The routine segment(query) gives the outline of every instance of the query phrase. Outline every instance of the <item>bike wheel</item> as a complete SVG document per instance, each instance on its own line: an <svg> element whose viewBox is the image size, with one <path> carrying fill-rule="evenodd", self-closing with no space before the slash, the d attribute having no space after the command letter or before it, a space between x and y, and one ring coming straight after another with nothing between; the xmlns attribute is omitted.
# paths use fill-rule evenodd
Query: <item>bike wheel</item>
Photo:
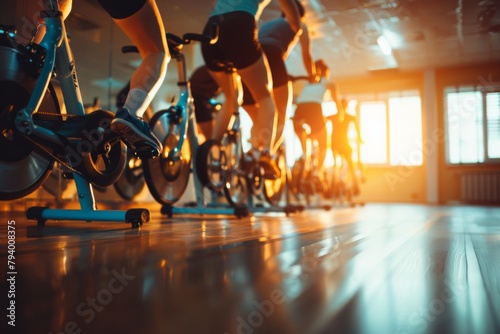
<svg viewBox="0 0 500 334"><path fill-rule="evenodd" d="M240 206L246 204L249 192L247 180L244 170L241 169L243 152L235 136L228 135L226 134L221 141L226 153L227 167L224 190L228 203L234 206Z"/></svg>
<svg viewBox="0 0 500 334"><path fill-rule="evenodd" d="M227 159L225 151L218 141L214 140L209 140L200 145L197 153L196 164L196 171L202 186L207 187L216 192L220 191L224 185L226 180L227 164Z"/></svg>
<svg viewBox="0 0 500 334"><path fill-rule="evenodd" d="M1 47L0 52L0 176L0 200L12 200L24 197L36 190L48 177L53 167L54 161L50 156L54 151L48 147L40 148L18 131L14 123L17 112L26 106L35 85L35 82L30 75L24 72L21 62L22 56L20 52L13 48ZM50 85L38 110L48 114L60 114L58 104L54 93Z"/></svg>
<svg viewBox="0 0 500 334"><path fill-rule="evenodd" d="M151 159L147 159L143 160L144 177L147 185L152 195L158 203L165 205L170 205L178 202L184 193L189 181L191 158L191 152L189 140L185 138L180 152L178 158L173 159L169 156L173 151L180 139L180 132L177 125L171 126L170 124L167 111L161 111L153 115L149 124L153 132L163 145L163 150L159 158Z"/></svg>
<svg viewBox="0 0 500 334"><path fill-rule="evenodd" d="M136 196L142 191L145 185L145 181L144 176L142 165L142 160L138 158L128 149L127 156L127 162L124 170L122 174L114 184L114 187L119 196L128 201L132 200Z"/></svg>
<svg viewBox="0 0 500 334"><path fill-rule="evenodd" d="M264 191L264 174L265 172L263 167L257 162L253 162L245 169L245 173L247 177L247 183L249 186L249 190L253 196L261 196Z"/></svg>
<svg viewBox="0 0 500 334"><path fill-rule="evenodd" d="M264 195L269 204L274 205L278 205L282 197L286 182L287 170L285 155L285 151L281 149L276 152L275 160L281 172L280 178L276 179L265 179L264 184Z"/></svg>

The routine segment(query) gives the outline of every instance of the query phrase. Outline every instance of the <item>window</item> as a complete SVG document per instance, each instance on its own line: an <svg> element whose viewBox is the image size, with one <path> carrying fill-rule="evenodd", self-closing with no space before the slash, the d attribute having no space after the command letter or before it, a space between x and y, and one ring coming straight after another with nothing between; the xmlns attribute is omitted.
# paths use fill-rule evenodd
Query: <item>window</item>
<svg viewBox="0 0 500 334"><path fill-rule="evenodd" d="M447 152L447 161L451 164L461 164L484 163L493 161L500 158L500 92L485 92L473 87L460 87L458 88L449 88L445 90L446 115L445 118L446 122L447 138L446 146Z"/></svg>
<svg viewBox="0 0 500 334"><path fill-rule="evenodd" d="M366 164L379 164L395 166L418 166L423 164L422 141L422 122L421 99L419 95L413 91L409 92L399 92L394 98L392 95L378 101L372 101L360 102L359 111L359 116L361 136L364 142L361 146L360 151L362 162Z"/></svg>
<svg viewBox="0 0 500 334"><path fill-rule="evenodd" d="M487 155L489 159L500 159L500 93L486 93L486 103L487 125L487 137L488 141L487 150Z"/></svg>
<svg viewBox="0 0 500 334"><path fill-rule="evenodd" d="M361 146L360 151L361 161L366 164L382 164L387 163L387 132L386 128L387 124L386 115L386 106L384 102L362 102L360 105L360 127L361 137L364 142Z"/></svg>
<svg viewBox="0 0 500 334"><path fill-rule="evenodd" d="M419 96L412 96L408 97L389 98L389 118L390 130L389 134L390 144L390 164L393 166L418 166L423 164L422 145L422 126L421 101Z"/></svg>

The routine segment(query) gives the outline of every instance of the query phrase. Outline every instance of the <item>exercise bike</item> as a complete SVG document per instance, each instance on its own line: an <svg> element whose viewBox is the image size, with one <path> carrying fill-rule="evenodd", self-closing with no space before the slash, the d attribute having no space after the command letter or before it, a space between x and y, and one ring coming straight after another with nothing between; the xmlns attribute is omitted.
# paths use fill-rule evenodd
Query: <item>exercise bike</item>
<svg viewBox="0 0 500 334"><path fill-rule="evenodd" d="M301 132L299 136L301 141L306 142L306 148L292 166L291 175L291 192L299 202L305 201L306 208L322 208L329 211L330 206L321 204L324 195L327 191L328 187L323 176L319 173L321 169L318 162L318 146L316 141L311 138L311 129L303 120L299 120L292 117L292 121L300 123Z"/></svg>
<svg viewBox="0 0 500 334"><path fill-rule="evenodd" d="M80 210L52 209L45 207L32 207L28 209L26 215L28 219L37 220L39 226L44 226L47 220L120 221L131 223L133 227L138 227L150 220L150 212L146 209L132 209L125 211L97 210L92 185L106 187L112 185L120 176L125 166L127 149L121 139L111 131L110 126L114 113L100 109L86 115L82 101L74 59L68 41L63 18L56 0L49 0L49 8L40 13L46 27L46 32L40 44L30 43L25 46L19 46L12 35L3 33L1 37L0 60L0 168L2 176L0 183L0 200L12 200L24 197L36 190L47 178L55 162L59 163L67 178L72 178L76 184L80 206ZM67 112L62 114L52 84L51 79L57 80L60 84ZM145 157L150 152L137 152L140 156Z"/></svg>
<svg viewBox="0 0 500 334"><path fill-rule="evenodd" d="M142 166L146 183L154 199L162 205L161 212L171 217L175 214L211 214L232 215L243 217L248 215L248 210L243 206L219 207L210 204L214 198L208 198L204 191L210 178L213 191L220 191L224 185L227 155L223 151L220 145L203 144L199 145L194 105L187 76L186 63L182 50L183 46L195 41L214 43L218 40L218 27L214 25L211 35L207 36L194 33L186 33L181 37L171 33L167 33L167 40L172 58L176 61L178 78L179 97L175 104L167 109L158 111L154 114L149 122L150 127L157 138L162 142L163 150L157 159L144 161ZM194 204L182 207L177 204L184 194L189 183L191 174L193 178L196 198ZM138 52L137 48L133 46L126 46L122 48L122 52Z"/></svg>
<svg viewBox="0 0 500 334"><path fill-rule="evenodd" d="M365 176L365 166L360 162L359 145L356 146L357 160L354 166L354 175L351 175L348 163L344 155L339 153L334 152L334 164L328 182L330 186L327 193L326 197L332 200L334 205L340 206L345 205L352 207L365 205L365 202L356 200L356 199L360 194L360 185L366 181Z"/></svg>
<svg viewBox="0 0 500 334"><path fill-rule="evenodd" d="M244 151L241 123L240 106L236 100L231 108L232 114L229 124L220 141L214 140L209 140L202 144L198 155L200 163L198 173L203 184L215 191L219 191L221 185L229 205L236 207L247 207L251 213L264 212L283 212L287 214L297 212L297 207L289 205L289 201L287 196L284 205L281 201L286 190L287 180L287 170L284 145L279 148L274 156L275 161L281 171L281 176L276 179L268 179L264 177L264 167L259 161L259 152L252 149L247 152ZM232 62L218 59L214 64L227 74L231 76L233 89L237 91L236 69ZM218 171L215 175L212 171Z"/></svg>

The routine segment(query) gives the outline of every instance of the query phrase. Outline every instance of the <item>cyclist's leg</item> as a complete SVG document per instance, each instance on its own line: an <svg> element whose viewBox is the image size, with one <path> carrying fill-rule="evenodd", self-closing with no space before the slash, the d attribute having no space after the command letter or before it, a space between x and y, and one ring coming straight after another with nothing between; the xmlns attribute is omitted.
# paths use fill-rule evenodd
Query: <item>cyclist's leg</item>
<svg viewBox="0 0 500 334"><path fill-rule="evenodd" d="M215 123L213 128L212 139L221 140L223 135L227 130L229 122L235 109L238 108L241 103L240 93L241 89L241 81L237 73L227 73L223 71L215 71L209 70L210 74L220 87L225 97L225 100L215 117Z"/></svg>
<svg viewBox="0 0 500 334"><path fill-rule="evenodd" d="M146 122L137 118L143 115L163 81L166 74L166 67L170 57L166 41L165 30L161 16L154 0L138 0L125 2L116 0L98 0L113 18L115 22L139 50L142 60L141 64L133 73L130 83L130 89L123 107L117 111L116 115L112 122L112 129L121 134L126 142L138 151L142 151L149 156L158 156L162 149L162 145L150 130Z"/></svg>
<svg viewBox="0 0 500 334"><path fill-rule="evenodd" d="M283 133L285 125L287 112L288 108L291 106L292 98L292 82L288 82L283 85L278 86L273 88L273 92L275 100L277 112L276 133L273 148L276 152L283 142L284 138Z"/></svg>
<svg viewBox="0 0 500 334"><path fill-rule="evenodd" d="M283 140L283 132L287 108L291 106L292 88L288 75L283 57L284 57L283 52L280 48L273 44L267 43L263 43L262 46L264 52L267 58L272 77L273 89L273 95L277 113L276 119L275 136L271 149L273 151L277 151Z"/></svg>
<svg viewBox="0 0 500 334"><path fill-rule="evenodd" d="M275 128L276 122L276 111L271 87L272 83L271 77L267 62L267 59L263 53L262 56L256 62L249 66L238 71L243 81L254 98L259 108L258 116L253 127L251 142L252 146L257 148L262 147L264 151L271 152L271 145L274 141Z"/></svg>
<svg viewBox="0 0 500 334"><path fill-rule="evenodd" d="M309 117L308 116L311 105L310 103L301 103L297 104L293 118L293 123L294 131L298 138L300 142L302 151L302 156L305 157L307 150L307 135L303 127L303 124L308 124Z"/></svg>
<svg viewBox="0 0 500 334"><path fill-rule="evenodd" d="M265 170L264 178L279 178L281 171L271 156L274 152L272 149L272 142L274 144L276 120L277 116L271 87L272 82L266 58L264 54L253 64L245 68L238 71L243 81L248 88L257 104L259 109L258 114L253 125L250 141L253 148L262 149L262 153L259 160L264 166Z"/></svg>
<svg viewBox="0 0 500 334"><path fill-rule="evenodd" d="M116 23L125 34L129 37L132 42L139 50L142 60L141 64L133 73L130 84L130 90L124 106L135 116L142 116L152 99L163 82L166 72L167 66L170 56L166 42L165 29L157 6L155 0L142 0L143 5L139 8L131 8L129 12L124 12L117 13L110 11L108 6L123 6L125 2L121 1L99 0L104 7L109 11ZM141 0L131 1L131 3L141 2ZM134 10L135 12L129 13Z"/></svg>
<svg viewBox="0 0 500 334"><path fill-rule="evenodd" d="M258 114L259 109L257 104L248 88L245 84L246 83L242 82L242 101L241 105L243 109L244 109L252 121L253 125L254 124L258 121L257 120L259 113ZM256 131L256 127L252 127L250 135L252 137L256 135L257 134L253 132Z"/></svg>
<svg viewBox="0 0 500 334"><path fill-rule="evenodd" d="M318 169L318 174L322 173L324 166L323 166L327 151L327 134L325 122L323 116L319 114L315 113L314 115L314 119L310 120L311 132L311 138L316 140L317 146L317 156L316 154Z"/></svg>
<svg viewBox="0 0 500 334"><path fill-rule="evenodd" d="M291 104L291 96L292 86L289 80L281 49L274 46L275 45L262 44L263 50L267 58L272 76L274 102L276 107L277 114L275 132L275 138L270 150L276 153L283 140L283 131L286 118L287 109ZM243 83L243 103L242 107L246 110L254 123L256 123L259 115L258 110L258 106L247 86ZM258 135L258 127L254 127L251 134L253 138Z"/></svg>

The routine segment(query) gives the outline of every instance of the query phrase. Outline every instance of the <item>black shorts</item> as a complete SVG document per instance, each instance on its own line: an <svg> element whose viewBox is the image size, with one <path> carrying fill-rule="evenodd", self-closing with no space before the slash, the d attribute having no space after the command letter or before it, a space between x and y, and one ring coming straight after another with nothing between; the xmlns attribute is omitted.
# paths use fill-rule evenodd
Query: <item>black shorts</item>
<svg viewBox="0 0 500 334"><path fill-rule="evenodd" d="M283 59L283 55L281 50L278 46L263 43L261 45L264 52L268 61L271 73L272 74L273 88L279 87L287 84L289 80L287 70ZM253 105L256 103L253 97L243 82L243 101L242 105Z"/></svg>
<svg viewBox="0 0 500 334"><path fill-rule="evenodd" d="M262 47L267 58L272 75L273 87L279 87L284 85L288 83L289 79L282 52L280 48L274 45L266 44L262 44Z"/></svg>
<svg viewBox="0 0 500 334"><path fill-rule="evenodd" d="M143 7L147 0L129 0L125 1L121 0L97 0L104 9L109 13L112 18L117 19L123 19L129 17L134 14L138 11Z"/></svg>
<svg viewBox="0 0 500 334"><path fill-rule="evenodd" d="M311 129L311 133L318 133L324 129L326 124L322 111L322 105L319 103L301 103L297 105L293 119L293 123L296 133L300 133L301 129L301 121L309 125Z"/></svg>
<svg viewBox="0 0 500 334"><path fill-rule="evenodd" d="M216 65L218 61L232 62L236 69L243 69L255 63L262 56L262 50L257 35L257 28L254 16L246 12L239 11L210 17L204 29L204 34L210 34L214 22L219 25L219 35L217 43L212 45L207 43L202 43L201 48L202 54L206 65L213 71L221 71L224 69Z"/></svg>

